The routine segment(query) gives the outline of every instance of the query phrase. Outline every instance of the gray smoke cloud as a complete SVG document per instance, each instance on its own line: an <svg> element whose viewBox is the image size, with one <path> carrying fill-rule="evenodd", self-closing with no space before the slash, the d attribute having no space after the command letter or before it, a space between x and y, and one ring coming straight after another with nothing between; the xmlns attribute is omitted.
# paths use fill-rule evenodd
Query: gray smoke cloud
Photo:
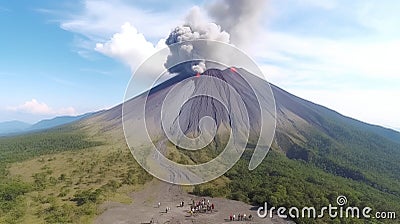
<svg viewBox="0 0 400 224"><path fill-rule="evenodd" d="M182 43L187 41L204 40L209 40L218 41L226 43L230 43L230 36L227 32L222 30L220 26L214 23L210 22L203 16L199 7L193 7L185 18L185 22L184 24L173 29L166 40L166 44L169 46L178 43ZM203 59L207 57L208 55L213 53L213 50L203 43L190 42L186 44L181 45L179 49L173 48L170 47L171 53L168 57L165 66L171 73L180 72L196 72L203 73L206 69L206 63ZM171 68L173 66L182 59L186 59L187 58L198 58L198 60L188 63L184 63L177 67Z"/></svg>
<svg viewBox="0 0 400 224"><path fill-rule="evenodd" d="M222 27L222 29L229 33L231 42L238 47L246 48L258 30L260 25L260 20L266 4L266 0L217 0L206 7L208 14L214 21Z"/></svg>
<svg viewBox="0 0 400 224"><path fill-rule="evenodd" d="M219 41L229 43L230 37L229 33L222 30L220 26L214 23L208 21L201 12L201 10L198 6L194 6L189 12L185 19L185 23L181 26L176 27L170 34L166 41L167 45L178 43L186 41L191 41L199 39L203 39Z"/></svg>
<svg viewBox="0 0 400 224"><path fill-rule="evenodd" d="M171 53L164 66L172 73L181 72L195 72L201 73L205 71L208 63L203 60L213 54L218 54L215 49L210 49L208 46L201 43L192 42L186 44L183 42L199 40L201 39L231 43L242 48L246 48L259 28L260 18L264 8L265 0L258 1L240 0L217 0L207 6L205 11L215 22L210 22L208 18L201 13L201 9L197 6L192 8L186 17L183 25L179 26L172 30L165 42L169 46L178 43L184 43L179 49L170 47ZM194 58L199 59L188 63L184 63L179 66L172 68L175 64L185 58Z"/></svg>

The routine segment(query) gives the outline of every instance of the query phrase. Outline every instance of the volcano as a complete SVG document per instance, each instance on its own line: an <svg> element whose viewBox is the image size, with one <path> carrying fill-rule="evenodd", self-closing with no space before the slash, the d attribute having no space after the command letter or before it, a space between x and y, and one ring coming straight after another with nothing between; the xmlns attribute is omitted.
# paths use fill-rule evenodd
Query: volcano
<svg viewBox="0 0 400 224"><path fill-rule="evenodd" d="M278 87L270 84L275 101L276 115L276 129L271 148L284 153L289 159L302 161L313 164L324 171L334 175L364 182L379 189L383 189L400 194L400 189L393 183L388 186L381 180L382 173L399 178L400 169L398 161L400 161L400 134L395 131L381 127L368 124L342 115L330 109L295 96ZM169 95L171 103L176 99L184 97L186 93L199 91L212 93L228 100L232 100L228 90L224 87L217 87L216 80L227 83L233 87L243 100L249 119L248 124L244 121L238 125L245 128L249 125L249 140L246 144L246 150L254 151L256 142L269 136L260 135L260 105L270 108L271 99L255 100L255 92L267 90L268 83L240 68L220 70L211 68L199 76L214 78L203 80L195 74L180 74L164 82L144 93L125 102L125 119L130 120L134 127L135 132L128 136L134 143L133 148L141 147L142 139L148 137L146 132L137 130L143 130L143 126L134 123L145 118L148 132L152 142L158 144L161 154L168 155L167 147L172 145L164 132L161 116L162 106L169 92L175 88L174 95ZM243 110L235 108L230 116L222 104L207 96L198 96L188 101L178 109L179 117L173 117L171 125L178 125L182 135L195 139L202 131L206 131L215 124L216 137L210 142L211 149L206 152L215 156L226 143L226 132L231 126L232 114L241 114ZM122 104L90 118L85 123L100 123L105 131L118 128L122 129ZM178 151L189 156L189 163L193 162L198 163L203 154ZM210 117L215 123L205 121L206 128L201 129L201 120L205 117ZM256 85L250 88L244 78L252 80ZM379 174L371 175L372 170L380 170ZM144 104L146 112L144 116L141 110ZM269 148L261 147L264 153L268 152ZM184 80L191 80L183 85ZM171 175L188 175L175 173ZM261 162L263 158L255 158ZM269 111L270 117L273 111Z"/></svg>
<svg viewBox="0 0 400 224"><path fill-rule="evenodd" d="M264 201L273 206L302 207L310 205L320 207L335 202L339 195L346 195L351 206L371 206L377 211L398 211L400 198L400 133L389 129L364 123L342 115L330 109L297 97L274 85L270 84L240 68L228 68L223 70L209 69L197 77L196 73L179 74L116 107L92 115L75 123L42 132L10 139L2 139L3 158L17 157L25 158L30 152L41 155L54 154L58 159L33 159L14 167L13 172L18 170L30 177L38 172L42 172L42 166L50 164L57 174L53 177L57 179L60 170L77 183L84 175L86 181L79 185L71 184L70 189L78 187L100 189L109 189L114 193L119 186L125 187L137 181L147 182L149 176L136 162L127 148L123 128L123 119L138 127L130 134L132 138L138 141L133 143L133 151L144 147L142 138L150 138L151 143L157 146L160 154L155 153L150 156L170 178L193 180L197 181L196 175L171 169L168 163L160 160L161 154L167 158L180 164L201 164L217 157L226 144L226 140L231 134L230 129L238 127L249 130L249 139L239 160L220 178L193 188L193 194L202 196L223 197L246 202L258 206L264 205ZM105 223L115 222L116 219L127 220L141 216L144 210L152 211L141 222L149 220L155 213L153 206L159 200L173 203L192 198L176 191L180 186L168 184L153 186L155 182L145 185L145 198L135 197L136 207L129 206L121 208L128 215L123 218L120 211L111 209L104 216L113 215ZM256 153L256 143L266 137L259 132L260 118L272 116L275 111L276 125L275 134L270 148L260 147L261 152L269 152L265 158ZM179 145L184 135L193 140L202 135L208 136L215 133L208 145L200 150L187 150L174 144L166 134L169 126L173 130L178 129L183 131L175 136ZM264 117L259 109L273 102L268 98L255 101L257 92L268 90L270 88L275 104L274 110L268 110ZM202 92L211 93L215 96L225 100L225 104L207 96L188 97ZM239 125L233 125L236 114L247 113L248 120L239 120ZM230 213L244 210L227 206L226 213L220 211L221 219ZM261 162L253 171L248 169L254 156ZM243 99L244 105L233 107L237 96ZM172 118L170 123L163 123L161 116ZM163 106L173 112L162 115ZM58 185L60 190L68 186L62 181ZM329 224L332 220L328 217L320 222ZM106 177L100 185L97 181L98 177ZM225 87L224 83L231 85L235 91ZM300 223L309 223L308 220L294 220ZM155 196L148 192L156 192L163 197ZM97 167L98 172L91 172L92 167ZM60 199L69 201L70 195ZM248 85L252 79L257 85ZM80 168L82 163L87 164L85 169ZM233 203L226 200L225 205ZM203 223L219 223L213 221ZM111 176L113 181L108 181Z"/></svg>

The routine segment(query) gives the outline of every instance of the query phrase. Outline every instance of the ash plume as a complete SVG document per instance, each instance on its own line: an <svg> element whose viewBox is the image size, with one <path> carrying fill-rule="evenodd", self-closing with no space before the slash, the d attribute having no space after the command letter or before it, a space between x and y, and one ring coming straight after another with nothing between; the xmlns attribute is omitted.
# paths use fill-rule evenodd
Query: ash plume
<svg viewBox="0 0 400 224"><path fill-rule="evenodd" d="M206 7L208 14L217 24L221 25L222 29L229 33L231 38L231 42L235 45L242 48L244 47L248 47L248 45L259 28L260 19L263 12L266 1L264 0L259 1L239 0L217 0Z"/></svg>
<svg viewBox="0 0 400 224"><path fill-rule="evenodd" d="M202 14L199 7L193 7L185 19L185 23L181 26L176 27L169 35L165 43L170 46L176 43L183 43L187 41L204 40L209 40L218 41L226 43L230 43L230 36L227 32L223 31L219 25L208 21ZM191 43L184 44L178 49L170 47L171 53L167 59L165 66L171 73L182 72L196 72L203 73L206 69L206 63L203 59L209 55L214 53L212 49L203 44L194 42L189 42ZM183 63L178 66L173 67L176 63L188 58L197 58L198 60L191 62Z"/></svg>

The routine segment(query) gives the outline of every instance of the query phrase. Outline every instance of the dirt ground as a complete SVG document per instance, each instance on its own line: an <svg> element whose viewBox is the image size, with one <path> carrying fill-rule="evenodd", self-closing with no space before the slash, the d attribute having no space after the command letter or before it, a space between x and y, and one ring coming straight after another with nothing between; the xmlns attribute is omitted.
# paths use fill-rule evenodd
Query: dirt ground
<svg viewBox="0 0 400 224"><path fill-rule="evenodd" d="M175 224L193 223L197 224L224 223L231 222L229 219L230 214L234 215L242 214L251 215L254 217L252 221L236 221L232 223L256 224L260 223L269 224L274 224L293 223L276 217L272 219L268 218L262 219L257 216L257 208L242 202L230 200L222 198L205 198L215 205L215 210L211 213L204 213L194 214L193 216L189 213L191 200L199 201L203 198L191 195L183 191L182 187L170 184L158 180L154 180L147 184L143 190L136 192L132 194L133 204L124 204L112 202L107 202L103 204L101 208L104 212L95 219L95 224L108 224L112 223L119 224L140 224L149 223L153 219L153 223L164 224L164 223ZM185 202L184 208L179 206L181 200ZM167 214L166 207L171 207ZM160 201L161 206L157 207Z"/></svg>

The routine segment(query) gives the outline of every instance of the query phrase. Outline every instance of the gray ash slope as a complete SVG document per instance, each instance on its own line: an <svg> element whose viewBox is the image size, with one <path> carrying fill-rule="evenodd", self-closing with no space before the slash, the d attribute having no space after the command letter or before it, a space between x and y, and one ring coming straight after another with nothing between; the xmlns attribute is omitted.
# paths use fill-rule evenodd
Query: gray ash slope
<svg viewBox="0 0 400 224"><path fill-rule="evenodd" d="M258 78L240 69L235 72L229 69L222 70L216 69L210 69L202 73L200 78L196 78L192 75L180 75L170 80L174 84L168 83L164 83L151 90L148 98L146 110L152 112L146 114L146 119L154 122L148 125L150 134L155 136L160 135L161 120L156 119L161 117L161 111L160 102L164 101L167 94L175 92L171 99L177 98L178 101L181 95L190 92L193 97L183 104L179 113L179 117L175 117L180 121L175 121L185 135L193 137L200 135L199 123L202 118L209 117L215 122L217 129L222 132L216 136L225 135L223 132L230 129L234 120L232 116L237 115L249 118L249 122L241 119L237 125L250 130L250 138L253 145L258 141L260 130L260 120L261 112L259 100L265 105L270 103L272 111L276 109L272 107L273 98L267 99L258 99L255 91L262 91L268 89L267 82L260 82ZM250 87L247 79L257 79L257 86ZM235 104L242 99L245 107L241 107ZM191 80L182 85L182 80ZM224 105L217 99L223 99ZM247 82L242 76L246 76Z"/></svg>

